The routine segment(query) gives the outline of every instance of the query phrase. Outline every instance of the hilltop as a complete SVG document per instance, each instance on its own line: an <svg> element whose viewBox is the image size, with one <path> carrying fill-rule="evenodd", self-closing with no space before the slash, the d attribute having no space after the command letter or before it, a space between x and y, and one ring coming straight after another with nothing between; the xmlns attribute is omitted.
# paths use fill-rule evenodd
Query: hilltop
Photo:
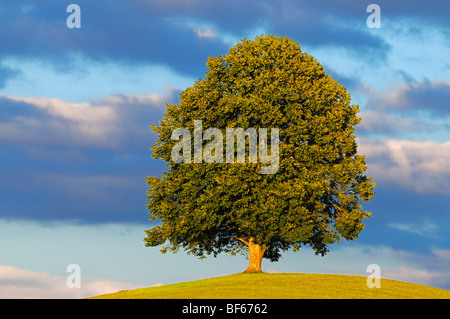
<svg viewBox="0 0 450 319"><path fill-rule="evenodd" d="M221 299L225 298L230 299L328 299L408 299L416 298L429 299L445 298L450 300L450 291L417 284L385 279L381 279L381 288L368 288L366 282L368 277L347 275L317 274L287 273L241 273L232 275L166 285L121 291L114 293L90 297L97 299Z"/></svg>

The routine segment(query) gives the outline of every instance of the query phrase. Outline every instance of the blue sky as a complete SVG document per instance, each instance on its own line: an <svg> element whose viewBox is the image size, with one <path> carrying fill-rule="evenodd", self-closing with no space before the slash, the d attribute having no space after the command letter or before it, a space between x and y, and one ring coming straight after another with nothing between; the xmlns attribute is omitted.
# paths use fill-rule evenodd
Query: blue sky
<svg viewBox="0 0 450 319"><path fill-rule="evenodd" d="M27 298L41 297L75 298L120 290L236 273L245 270L247 262L244 257L226 255L201 261L184 253L161 255L158 248L143 247L144 230L152 227L146 208L146 176L159 175L165 164L151 158L150 147L156 140L148 125L161 119L166 103L177 103L179 92L204 75L207 57L226 53L237 41L263 34L286 35L301 44L302 50L313 55L333 77L346 86L354 103L360 105L362 122L357 128L359 152L367 155L368 175L373 176L377 184L375 198L365 206L372 214L358 240L333 246L326 257L315 256L307 246L298 253L287 252L278 263L263 262L263 270L275 272L310 272L354 274L367 276L366 267L374 263L380 265L382 277L413 282L450 289L450 78L450 4L446 1L315 1L203 1L199 0L61 1L21 1L3 0L0 9L0 297ZM68 29L66 7L73 2L81 7L81 29ZM74 263L81 267L82 288L68 288L66 266ZM381 7L381 28L368 29L366 8L373 2Z"/></svg>

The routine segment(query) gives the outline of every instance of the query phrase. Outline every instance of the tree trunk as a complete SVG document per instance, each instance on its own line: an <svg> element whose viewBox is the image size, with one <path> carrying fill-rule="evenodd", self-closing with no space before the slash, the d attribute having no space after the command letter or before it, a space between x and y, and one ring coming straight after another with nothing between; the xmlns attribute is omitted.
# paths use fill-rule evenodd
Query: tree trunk
<svg viewBox="0 0 450 319"><path fill-rule="evenodd" d="M248 246L250 258L249 265L245 272L262 272L261 267L261 265L265 249L263 249L261 245L254 243L254 239L249 237Z"/></svg>

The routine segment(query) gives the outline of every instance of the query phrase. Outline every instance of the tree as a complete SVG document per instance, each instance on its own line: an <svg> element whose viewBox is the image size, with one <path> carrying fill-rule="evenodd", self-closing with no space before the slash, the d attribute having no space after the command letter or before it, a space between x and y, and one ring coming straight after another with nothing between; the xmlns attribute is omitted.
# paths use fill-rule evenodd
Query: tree
<svg viewBox="0 0 450 319"><path fill-rule="evenodd" d="M152 148L154 158L166 161L168 169L159 177L147 177L150 221L160 220L159 224L146 231L145 246L156 246L166 244L160 252L177 251L181 248L201 258L211 254L215 256L222 252L235 253L248 249L250 260L246 272L260 272L262 258L277 262L282 252L291 249L297 251L307 244L318 254L324 255L329 251L328 246L342 239L354 240L364 227L363 220L371 215L363 210L362 202L373 198L375 184L365 173L365 157L357 154L354 127L360 122L358 105L350 105L350 95L343 86L326 74L323 68L312 56L301 51L299 44L288 38L268 35L249 40L245 39L230 49L228 54L208 59L206 76L180 93L180 103L173 105L166 104L166 113L158 125L151 126L159 138ZM199 142L184 135L182 140L189 149L197 142L212 155L222 158L220 143L225 142L226 128L259 129L279 128L279 135L275 140L271 134L271 153L279 146L279 165L276 173L262 174L261 168L266 167L259 157L256 162L232 163L216 161L211 163L195 160L183 150L186 161L177 164L172 158L172 152L180 142L172 134L177 127L195 135L193 121L202 121L201 134L205 133L207 128L218 128L223 135L216 131L215 140L204 138ZM250 141L245 144L248 153Z"/></svg>

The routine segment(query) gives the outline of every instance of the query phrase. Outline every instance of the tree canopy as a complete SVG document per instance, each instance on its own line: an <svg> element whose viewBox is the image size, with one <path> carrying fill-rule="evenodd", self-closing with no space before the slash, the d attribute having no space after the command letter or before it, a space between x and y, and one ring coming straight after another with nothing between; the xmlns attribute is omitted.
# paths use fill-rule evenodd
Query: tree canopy
<svg viewBox="0 0 450 319"><path fill-rule="evenodd" d="M343 239L355 239L364 227L363 220L370 216L370 212L364 211L361 203L373 198L375 183L366 174L365 157L357 153L355 126L360 122L358 105L350 104L351 98L345 87L332 78L312 56L302 51L299 44L286 37L264 35L251 40L244 39L229 50L228 54L208 58L206 75L180 93L179 104L166 104L166 111L162 120L151 128L159 137L152 149L154 158L166 161L168 169L159 177L147 177L150 220L161 222L146 231L145 246L164 245L162 252L184 249L197 256L216 255L222 252L235 253L243 249L250 251L249 271L261 271L261 258L277 261L283 252L291 248L295 251L308 244L317 254L326 255L329 245ZM246 142L246 162L231 162L216 160L225 156L225 149L227 128L255 129L261 135L265 128L270 137L269 149L273 154L277 146L277 170L264 174L261 169L270 165L259 156L256 161L250 161L250 136ZM173 161L173 148L181 141L173 137L174 129L183 128L194 137L194 121L201 121L200 140L183 135L184 145L199 143L204 151L215 158L213 162L195 158L197 153L187 154L183 151L186 161ZM206 134L208 128L217 128L214 135ZM278 137L274 135L270 129L278 129Z"/></svg>

